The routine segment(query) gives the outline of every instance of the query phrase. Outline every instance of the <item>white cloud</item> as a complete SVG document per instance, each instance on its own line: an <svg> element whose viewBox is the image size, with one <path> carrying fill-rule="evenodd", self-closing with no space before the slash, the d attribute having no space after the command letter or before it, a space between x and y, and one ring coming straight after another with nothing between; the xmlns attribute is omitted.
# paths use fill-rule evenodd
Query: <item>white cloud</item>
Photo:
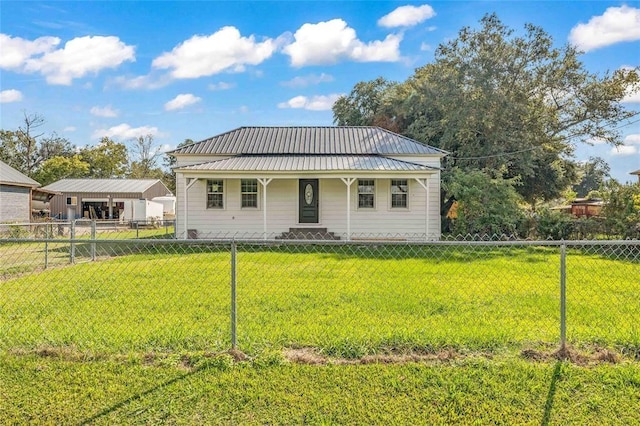
<svg viewBox="0 0 640 426"><path fill-rule="evenodd" d="M312 24L307 23L301 26L294 34L294 42L284 47L283 52L290 56L292 65L298 67L310 65L334 64L341 60L352 60L360 62L373 62L377 61L394 62L400 60L399 44L402 39L402 35L389 34L385 39L366 43L359 40L354 29L347 26L346 22L341 19L334 19L329 21Z"/></svg>
<svg viewBox="0 0 640 426"><path fill-rule="evenodd" d="M302 96L297 96L287 101L278 104L278 108L282 108L303 109L317 111L331 110L332 106L341 95L339 94L331 94L325 96L323 95L310 97Z"/></svg>
<svg viewBox="0 0 640 426"><path fill-rule="evenodd" d="M430 51L432 50L432 46L428 44L423 42L422 44L421 42L420 50L423 51Z"/></svg>
<svg viewBox="0 0 640 426"><path fill-rule="evenodd" d="M625 137L624 142L626 145L636 144L640 145L640 134L630 134Z"/></svg>
<svg viewBox="0 0 640 426"><path fill-rule="evenodd" d="M165 86L171 82L171 78L168 76L159 76L145 75L143 76L131 77L119 76L111 80L109 84L114 84L125 89L137 90L140 89L147 89L151 90L160 88Z"/></svg>
<svg viewBox="0 0 640 426"><path fill-rule="evenodd" d="M310 85L316 85L321 83L330 82L334 81L334 77L328 74L322 73L319 75L315 74L311 74L306 76L297 76L292 79L287 81L281 82L281 85L293 88L297 88L306 87Z"/></svg>
<svg viewBox="0 0 640 426"><path fill-rule="evenodd" d="M571 29L569 36L569 41L578 48L586 52L592 50L620 42L640 40L640 9L635 8L624 5L620 7L611 7L606 10L603 15L592 17L587 24L581 23Z"/></svg>
<svg viewBox="0 0 640 426"><path fill-rule="evenodd" d="M170 52L166 52L153 60L152 66L157 69L169 69L172 77L178 79L195 78L212 75L225 71L242 72L245 65L255 65L259 64L271 56L277 48L277 41L267 38L261 42L256 42L254 36L246 37L241 36L239 30L232 26L227 26L208 36L195 35L177 46Z"/></svg>
<svg viewBox="0 0 640 426"><path fill-rule="evenodd" d="M174 149L176 148L174 147L169 144L163 144L159 147L159 151L163 153L165 153Z"/></svg>
<svg viewBox="0 0 640 426"><path fill-rule="evenodd" d="M191 94L180 94L173 99L165 103L164 107L166 111L170 111L184 108L190 105L200 102L202 99Z"/></svg>
<svg viewBox="0 0 640 426"><path fill-rule="evenodd" d="M610 150L611 155L616 156L629 156L638 153L638 149L636 146L622 145L620 146L611 148L611 152Z"/></svg>
<svg viewBox="0 0 640 426"><path fill-rule="evenodd" d="M608 141L606 139L597 137L595 137L587 140L586 142L593 145L603 145L608 143Z"/></svg>
<svg viewBox="0 0 640 426"><path fill-rule="evenodd" d="M159 136L163 134L159 132L157 127L145 126L134 128L132 128L129 124L124 123L114 126L108 129L98 129L92 133L92 138L98 139L99 138L105 137L121 139L130 139L148 135Z"/></svg>
<svg viewBox="0 0 640 426"><path fill-rule="evenodd" d="M408 27L416 25L436 15L434 9L429 5L426 4L421 6L414 6L410 5L398 7L393 11L378 20L378 25L386 28L397 27Z"/></svg>
<svg viewBox="0 0 640 426"><path fill-rule="evenodd" d="M19 37L12 37L5 34L0 34L0 45L2 48L2 55L0 55L0 68L11 70L21 70L24 66L26 61L33 56L43 54L49 52L62 41L56 37L41 37L31 41L23 39Z"/></svg>
<svg viewBox="0 0 640 426"><path fill-rule="evenodd" d="M68 126L63 129L63 132L70 133L70 132L74 132L78 129L76 127L72 126Z"/></svg>
<svg viewBox="0 0 640 426"><path fill-rule="evenodd" d="M640 103L640 88L639 88L634 91L632 90L628 90L626 94L622 100L620 101L623 103Z"/></svg>
<svg viewBox="0 0 640 426"><path fill-rule="evenodd" d="M7 89L9 90L4 90L0 92L0 103L6 103L17 102L21 101L23 97L22 93L18 90L12 89Z"/></svg>
<svg viewBox="0 0 640 426"><path fill-rule="evenodd" d="M217 82L219 83L212 83L208 85L209 90L216 91L228 90L233 88L236 87L236 83Z"/></svg>
<svg viewBox="0 0 640 426"><path fill-rule="evenodd" d="M243 105L241 106L240 106L238 111L243 114L245 114L249 112L250 110L248 106L244 105Z"/></svg>
<svg viewBox="0 0 640 426"><path fill-rule="evenodd" d="M135 61L134 47L126 45L115 36L86 36L73 39L67 42L62 49L52 50L59 43L59 39L48 37L40 38L33 42L26 42L20 38L18 42L14 39L10 40L10 44L13 48L17 45L27 45L27 52L12 56L12 59L7 61L13 68L19 71L28 73L37 72L45 76L46 80L49 84L70 85L75 78L79 78L91 73L96 73L107 68L115 68L126 61Z"/></svg>
<svg viewBox="0 0 640 426"><path fill-rule="evenodd" d="M102 107L95 106L91 108L90 113L95 116L102 117L117 117L120 111L113 109L111 105L106 105L108 106Z"/></svg>

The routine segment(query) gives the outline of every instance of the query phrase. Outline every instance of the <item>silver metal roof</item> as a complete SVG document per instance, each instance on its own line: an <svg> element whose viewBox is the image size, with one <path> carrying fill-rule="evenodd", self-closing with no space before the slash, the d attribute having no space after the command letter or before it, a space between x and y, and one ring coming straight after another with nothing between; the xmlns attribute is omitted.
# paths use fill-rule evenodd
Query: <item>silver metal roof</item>
<svg viewBox="0 0 640 426"><path fill-rule="evenodd" d="M24 186L34 188L41 186L38 182L25 175L19 171L5 163L0 160L0 183L18 186Z"/></svg>
<svg viewBox="0 0 640 426"><path fill-rule="evenodd" d="M433 155L444 156L446 152L403 136L378 127L364 127L342 126L340 127L242 127L175 150L169 153L176 154L221 154L226 155L249 154L299 154L316 155L323 154L354 155L377 154L385 155L392 154L398 155L405 154Z"/></svg>
<svg viewBox="0 0 640 426"><path fill-rule="evenodd" d="M142 193L160 181L157 179L63 179L44 187L43 189L68 193L79 192L102 193Z"/></svg>
<svg viewBox="0 0 640 426"><path fill-rule="evenodd" d="M326 155L294 155L284 156L274 155L270 156L248 155L241 155L226 159L183 167L176 170L209 171L226 171L275 172L291 171L296 172L304 171L313 172L338 171L428 171L439 170L436 168L374 155L355 156L351 155L334 156Z"/></svg>

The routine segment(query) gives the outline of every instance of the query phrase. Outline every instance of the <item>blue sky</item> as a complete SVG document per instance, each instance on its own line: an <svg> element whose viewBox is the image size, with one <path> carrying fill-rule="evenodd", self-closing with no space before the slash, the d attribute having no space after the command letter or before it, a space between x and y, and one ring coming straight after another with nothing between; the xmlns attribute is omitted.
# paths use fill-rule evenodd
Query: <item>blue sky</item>
<svg viewBox="0 0 640 426"><path fill-rule="evenodd" d="M404 81L416 68L433 60L434 49L441 43L456 36L462 26L476 26L484 14L495 12L507 26L521 33L526 22L541 26L551 35L558 46L571 42L586 52L580 57L589 71L600 73L626 67L640 67L640 2L521 2L390 2L386 1L194 2L72 2L0 1L0 116L2 129L14 129L21 124L24 112L41 114L46 120L46 132L56 132L78 146L93 145L104 135L123 142L137 136L152 133L157 144L169 150L185 139L199 140L244 125L332 125L331 105L338 95L348 93L356 83L381 76L394 81ZM629 172L640 169L640 121L621 127L626 144L619 150L603 144L579 145L575 153L578 160L600 155L610 163L613 176L624 182L631 179ZM628 94L626 106L640 112L640 94Z"/></svg>

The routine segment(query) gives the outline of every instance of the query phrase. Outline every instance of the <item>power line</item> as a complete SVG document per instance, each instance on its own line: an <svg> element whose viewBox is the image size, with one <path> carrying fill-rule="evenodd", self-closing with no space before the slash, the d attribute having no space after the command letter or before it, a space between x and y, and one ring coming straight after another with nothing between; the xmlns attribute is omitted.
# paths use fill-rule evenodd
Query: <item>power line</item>
<svg viewBox="0 0 640 426"><path fill-rule="evenodd" d="M518 154L532 151L538 149L543 148L543 146L537 146L533 147L515 151L484 156L470 157L453 157L455 156L448 157L458 160L480 160L485 159L496 158ZM640 122L640 118L637 119L618 126L608 130L616 130ZM574 134L562 138L563 140L567 140L575 138L584 135L580 134ZM640 114L640 112L637 112L633 115L636 116Z"/></svg>

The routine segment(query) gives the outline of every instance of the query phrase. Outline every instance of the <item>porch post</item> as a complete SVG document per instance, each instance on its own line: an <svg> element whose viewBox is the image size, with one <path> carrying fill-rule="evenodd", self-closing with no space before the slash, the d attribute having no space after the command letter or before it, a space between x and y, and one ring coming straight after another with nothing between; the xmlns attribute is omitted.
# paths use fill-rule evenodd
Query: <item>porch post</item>
<svg viewBox="0 0 640 426"><path fill-rule="evenodd" d="M420 178L415 178L416 182L418 182L425 190L425 241L429 241L429 199L430 195L429 186L429 179L428 177L424 179L424 183Z"/></svg>
<svg viewBox="0 0 640 426"><path fill-rule="evenodd" d="M350 193L350 189L351 185L355 180L355 178L340 178L347 187L347 241L349 241L351 237L350 224L350 197L351 199Z"/></svg>
<svg viewBox="0 0 640 426"><path fill-rule="evenodd" d="M267 240L267 186L274 178L258 178L257 180L262 184L263 188L263 225L263 229L264 239Z"/></svg>
<svg viewBox="0 0 640 426"><path fill-rule="evenodd" d="M198 179L194 178L191 182L187 183L187 179L185 176L184 181L185 181L184 204L184 240L188 239L188 215L187 211L188 201L188 189L196 183Z"/></svg>

